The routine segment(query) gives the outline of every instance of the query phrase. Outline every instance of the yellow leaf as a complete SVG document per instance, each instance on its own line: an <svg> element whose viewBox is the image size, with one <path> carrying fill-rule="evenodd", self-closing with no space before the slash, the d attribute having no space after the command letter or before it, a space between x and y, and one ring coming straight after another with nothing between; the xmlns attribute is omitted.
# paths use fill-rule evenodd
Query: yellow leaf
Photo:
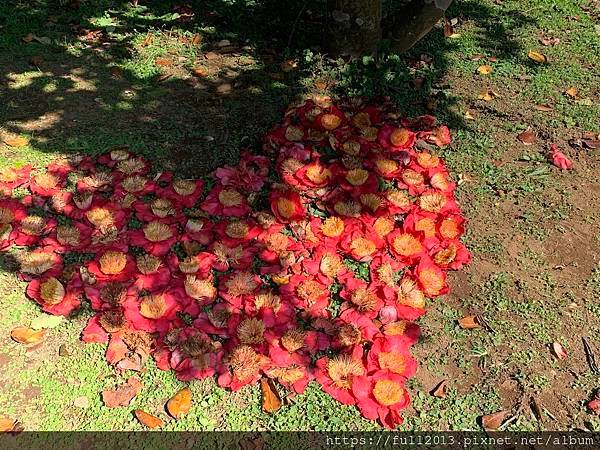
<svg viewBox="0 0 600 450"><path fill-rule="evenodd" d="M565 94L574 99L577 99L578 97L578 89L575 87L571 87L565 91Z"/></svg>
<svg viewBox="0 0 600 450"><path fill-rule="evenodd" d="M164 425L164 421L157 417L148 413L147 413L142 410L138 409L134 411L134 413L137 419L144 425L152 429L160 427Z"/></svg>
<svg viewBox="0 0 600 450"><path fill-rule="evenodd" d="M490 101L497 97L498 96L494 91L490 90L484 90L479 94L478 99L485 101Z"/></svg>
<svg viewBox="0 0 600 450"><path fill-rule="evenodd" d="M29 142L27 138L23 137L17 137L13 139L8 139L4 141L6 145L11 146L9 147L20 148L26 146Z"/></svg>
<svg viewBox="0 0 600 450"><path fill-rule="evenodd" d="M548 61L547 56L541 53L533 51L529 51L528 53L528 57L532 60L540 64L549 62Z"/></svg>
<svg viewBox="0 0 600 450"><path fill-rule="evenodd" d="M475 118L469 110L467 110L464 115L464 118L467 120L475 120Z"/></svg>
<svg viewBox="0 0 600 450"><path fill-rule="evenodd" d="M187 414L191 407L191 402L192 394L190 388L184 388L178 392L170 399L168 401L166 406L167 410L172 417L176 419L183 415Z"/></svg>
<svg viewBox="0 0 600 450"><path fill-rule="evenodd" d="M284 60L281 64L281 70L284 72L290 72L294 70L298 67L298 63L297 61L292 59L287 59L289 60Z"/></svg>
<svg viewBox="0 0 600 450"><path fill-rule="evenodd" d="M45 335L46 330L34 330L30 328L24 327L18 327L11 330L11 335L12 339L19 343L28 345L31 344L35 344L42 341Z"/></svg>
<svg viewBox="0 0 600 450"><path fill-rule="evenodd" d="M478 67L477 72L482 75L486 75L490 74L493 70L493 68L489 65L482 65Z"/></svg>

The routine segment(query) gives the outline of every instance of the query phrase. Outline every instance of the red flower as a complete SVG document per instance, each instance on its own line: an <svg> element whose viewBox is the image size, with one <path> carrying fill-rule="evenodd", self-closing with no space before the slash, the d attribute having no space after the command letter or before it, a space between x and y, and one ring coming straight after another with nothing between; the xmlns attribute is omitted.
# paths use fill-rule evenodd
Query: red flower
<svg viewBox="0 0 600 450"><path fill-rule="evenodd" d="M354 259L361 262L367 262L373 259L380 249L384 247L385 243L369 225L363 224L362 226L356 225L350 228L347 227L345 234L340 242L340 246L342 250Z"/></svg>
<svg viewBox="0 0 600 450"><path fill-rule="evenodd" d="M352 385L352 392L356 400L357 407L365 417L372 420L379 419L382 424L387 428L392 429L404 422L399 412L409 406L410 400L408 393L405 388L405 378L399 375L390 372L386 370L381 370L369 376L358 377Z"/></svg>
<svg viewBox="0 0 600 450"><path fill-rule="evenodd" d="M240 217L246 215L251 212L250 208L245 197L240 192L233 188L217 185L208 195L201 206L202 210L203 210L210 214L220 216L227 216Z"/></svg>
<svg viewBox="0 0 600 450"><path fill-rule="evenodd" d="M236 391L242 388L243 386L257 382L261 375L262 371L267 369L270 365L270 361L268 357L257 352L249 346L245 345L238 345L232 349L224 359L224 367L219 369L218 384L222 387L229 387L232 391Z"/></svg>
<svg viewBox="0 0 600 450"><path fill-rule="evenodd" d="M132 196L137 199L141 196L153 193L157 188L156 183L143 176L137 175L131 175L118 181L114 187L114 198L122 199L127 196ZM165 196L162 192L158 192L161 197Z"/></svg>
<svg viewBox="0 0 600 450"><path fill-rule="evenodd" d="M134 296L129 296L122 304L126 320L134 329L149 332L165 332L169 330L174 322L178 320L177 312L188 312L191 301L187 301L180 293L174 290L167 291L155 291L146 295Z"/></svg>
<svg viewBox="0 0 600 450"><path fill-rule="evenodd" d="M66 253L76 251L83 251L88 249L91 242L91 237L92 231L90 227L80 222L72 222L71 225L57 225L52 231L48 237L41 240L41 245L47 246L58 253Z"/></svg>
<svg viewBox="0 0 600 450"><path fill-rule="evenodd" d="M181 223L183 219L180 209L175 202L169 199L158 197L147 203L140 201L134 201L132 205L134 211L139 220L145 222L158 221L166 223Z"/></svg>
<svg viewBox="0 0 600 450"><path fill-rule="evenodd" d="M132 286L130 282L112 281L101 281L91 285L85 285L84 290L86 298L90 301L91 306L94 311L104 311L113 310L116 308L120 308L121 304L128 300L131 297L136 298L137 294L137 290Z"/></svg>
<svg viewBox="0 0 600 450"><path fill-rule="evenodd" d="M262 282L258 276L246 271L236 271L231 274L220 279L219 288L220 296L233 306L238 309L242 307L244 299L252 295L261 287Z"/></svg>
<svg viewBox="0 0 600 450"><path fill-rule="evenodd" d="M87 343L104 343L108 342L109 335L100 325L99 320L100 316L96 315L89 319L87 324L82 333L82 340Z"/></svg>
<svg viewBox="0 0 600 450"><path fill-rule="evenodd" d="M291 190L281 191L283 190L272 190L269 197L272 212L281 222L286 223L303 220L306 214L300 195L296 192Z"/></svg>
<svg viewBox="0 0 600 450"><path fill-rule="evenodd" d="M418 234L409 233L399 230L389 233L387 237L391 252L402 262L407 264L411 264L421 258L425 253L425 248Z"/></svg>
<svg viewBox="0 0 600 450"><path fill-rule="evenodd" d="M138 272L135 276L134 286L139 290L158 290L163 289L171 282L171 272L166 264L158 257L149 254L145 255L141 255L136 258L136 267ZM168 265L172 265L172 260L168 260Z"/></svg>
<svg viewBox="0 0 600 450"><path fill-rule="evenodd" d="M375 318L379 310L383 304L383 301L378 292L375 285L356 278L351 275L342 281L343 287L339 294L343 299L347 300L348 305L363 315L370 318Z"/></svg>
<svg viewBox="0 0 600 450"><path fill-rule="evenodd" d="M452 240L460 238L464 232L464 225L465 219L457 214L449 214L441 216L437 223L437 231L442 240Z"/></svg>
<svg viewBox="0 0 600 450"><path fill-rule="evenodd" d="M444 125L437 127L427 135L426 140L431 143L439 147L443 147L450 144L451 140L450 133L448 127Z"/></svg>
<svg viewBox="0 0 600 450"><path fill-rule="evenodd" d="M424 246L428 249L439 244L440 240L437 234L436 222L438 215L432 212L423 211L417 207L413 207L409 214L405 218L403 224L403 228L406 233L410 233L415 236L422 235L423 237L421 241Z"/></svg>
<svg viewBox="0 0 600 450"><path fill-rule="evenodd" d="M168 253L177 240L177 230L175 225L169 225L157 220L155 220L143 226L143 229L131 231L129 235L131 245L141 247L149 254L156 256L162 256Z"/></svg>
<svg viewBox="0 0 600 450"><path fill-rule="evenodd" d="M198 242L203 245L208 245L214 241L213 231L213 223L209 220L205 218L195 218L188 218L185 224L185 229L184 234L182 237L182 241L193 240Z"/></svg>
<svg viewBox="0 0 600 450"><path fill-rule="evenodd" d="M121 282L130 280L136 272L136 264L134 258L130 255L118 250L108 249L95 257L97 258L87 263L87 269L91 275L95 277L97 281L116 281Z"/></svg>
<svg viewBox="0 0 600 450"><path fill-rule="evenodd" d="M179 179L170 183L164 188L157 188L157 193L159 197L169 199L177 205L181 205L181 207L192 208L195 204L202 194L204 184L202 180L195 180Z"/></svg>
<svg viewBox="0 0 600 450"><path fill-rule="evenodd" d="M292 275L287 283L279 287L279 289L282 299L289 302L297 308L302 310L311 317L325 317L329 314L326 309L329 305L329 301L330 293L326 285L320 282L315 278L309 277L302 275Z"/></svg>
<svg viewBox="0 0 600 450"><path fill-rule="evenodd" d="M417 363L410 353L409 348L409 342L405 339L395 337L386 337L373 338L373 343L367 355L367 369L369 374L381 370L388 370L393 373L401 376L407 378L414 376L417 368Z"/></svg>
<svg viewBox="0 0 600 450"><path fill-rule="evenodd" d="M220 222L214 226L214 231L218 238L219 239L229 243L233 243L248 242L254 240L263 230L253 220L247 219L232 219L226 220Z"/></svg>
<svg viewBox="0 0 600 450"><path fill-rule="evenodd" d="M177 378L182 381L188 381L194 379L202 379L210 377L214 375L217 367L222 366L223 351L219 342L211 340L209 336L201 331L191 327L181 329L177 329L167 334L164 340L169 350L168 364L176 373Z"/></svg>
<svg viewBox="0 0 600 450"><path fill-rule="evenodd" d="M225 243L217 241L210 246L210 251L214 254L215 258L213 268L218 271L224 272L232 268L243 270L249 268L252 264L254 256L256 253L256 248L241 244L237 245L230 242Z"/></svg>
<svg viewBox="0 0 600 450"><path fill-rule="evenodd" d="M306 273L318 277L319 281L328 285L336 278L340 276L343 276L349 272L343 261L342 257L337 252L335 248L329 247L324 245L317 248L311 258L305 258L302 262L302 267Z"/></svg>
<svg viewBox="0 0 600 450"><path fill-rule="evenodd" d="M428 257L423 257L417 266L415 272L419 283L425 295L432 297L438 296L448 292L448 287L446 283L446 273L439 267Z"/></svg>
<svg viewBox="0 0 600 450"><path fill-rule="evenodd" d="M121 148L117 148L101 155L97 159L98 163L106 165L110 167L114 167L118 163L125 160L130 158L133 155L128 151Z"/></svg>
<svg viewBox="0 0 600 450"><path fill-rule="evenodd" d="M50 172L44 172L32 177L29 184L29 187L32 193L36 194L42 197L50 197L62 189L65 183L65 178Z"/></svg>
<svg viewBox="0 0 600 450"><path fill-rule="evenodd" d="M28 281L34 278L42 276L48 277L52 276L57 278L62 273L63 267L63 261L61 256L50 249L46 247L41 247L29 252L19 255L18 260L20 264L20 277L23 279Z"/></svg>
<svg viewBox="0 0 600 450"><path fill-rule="evenodd" d="M315 376L316 380L321 384L323 390L335 399L344 404L349 405L355 404L356 400L353 391L353 387L355 383L364 383L361 377L365 374L366 370L362 358L362 347L356 345L350 353L342 353L336 356L330 357L323 357L316 361Z"/></svg>
<svg viewBox="0 0 600 450"><path fill-rule="evenodd" d="M445 241L431 249L429 253L435 263L441 268L446 269L458 270L471 261L471 254L461 242L457 240Z"/></svg>
<svg viewBox="0 0 600 450"><path fill-rule="evenodd" d="M566 170L572 169L573 165L572 161L563 153L559 151L556 144L551 144L549 152L549 158L553 164L561 169Z"/></svg>
<svg viewBox="0 0 600 450"><path fill-rule="evenodd" d="M383 147L392 151L400 151L400 150L412 148L416 139L415 133L406 128L400 128L387 124L380 128L378 135L378 141Z"/></svg>
<svg viewBox="0 0 600 450"><path fill-rule="evenodd" d="M26 165L19 169L15 168L6 168L0 169L0 193L1 193L7 196L12 196L12 190L17 187L23 185L29 181L31 170L31 165Z"/></svg>
<svg viewBox="0 0 600 450"><path fill-rule="evenodd" d="M245 191L257 192L261 190L268 174L270 164L269 159L263 156L253 155L245 151L241 157L240 161L236 167L225 166L216 170L215 174L223 186L228 186Z"/></svg>
<svg viewBox="0 0 600 450"><path fill-rule="evenodd" d="M36 301L41 306L43 311L50 314L67 316L80 306L80 297L82 293L81 282L78 277L73 279L65 284L56 278L46 276L42 278L30 281L26 291L28 297Z"/></svg>

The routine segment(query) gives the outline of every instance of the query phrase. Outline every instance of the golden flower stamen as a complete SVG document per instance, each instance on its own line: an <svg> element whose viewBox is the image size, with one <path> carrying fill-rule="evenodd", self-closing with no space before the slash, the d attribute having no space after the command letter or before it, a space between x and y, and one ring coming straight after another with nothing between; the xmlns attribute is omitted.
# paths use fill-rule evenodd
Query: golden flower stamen
<svg viewBox="0 0 600 450"><path fill-rule="evenodd" d="M191 274L195 273L200 269L200 264L197 258L193 257L187 257L179 262L179 268L182 273Z"/></svg>
<svg viewBox="0 0 600 450"><path fill-rule="evenodd" d="M301 349L305 344L306 332L298 328L292 328L294 329L287 330L285 334L282 336L281 341L282 346L289 352L292 353L297 351Z"/></svg>
<svg viewBox="0 0 600 450"><path fill-rule="evenodd" d="M392 322L385 325L385 330L386 334L394 336L404 335L406 332L407 327L409 323L408 321L404 320L399 320L401 321Z"/></svg>
<svg viewBox="0 0 600 450"><path fill-rule="evenodd" d="M442 191L446 191L449 189L450 185L447 175L441 172L438 172L431 177L430 182L431 186Z"/></svg>
<svg viewBox="0 0 600 450"><path fill-rule="evenodd" d="M3 241L8 239L13 230L13 228L11 224L4 224L0 223L0 241Z"/></svg>
<svg viewBox="0 0 600 450"><path fill-rule="evenodd" d="M210 279L202 279L192 275L187 275L184 284L184 288L187 294L192 298L199 300L207 298L212 299L216 297L217 290L213 283Z"/></svg>
<svg viewBox="0 0 600 450"><path fill-rule="evenodd" d="M162 264L160 258L150 255L141 255L136 258L136 265L139 271L143 274L148 274L155 273L159 269Z"/></svg>
<svg viewBox="0 0 600 450"><path fill-rule="evenodd" d="M110 333L114 333L119 331L124 328L126 324L126 320L122 311L120 310L110 310L104 312L100 315L99 322L102 327L106 332Z"/></svg>
<svg viewBox="0 0 600 450"><path fill-rule="evenodd" d="M250 347L246 345L240 345L233 350L229 356L228 361L234 376L241 381L246 381L258 375L263 364L264 358L263 356L259 354Z"/></svg>
<svg viewBox="0 0 600 450"><path fill-rule="evenodd" d="M342 150L349 155L353 156L357 156L360 152L361 148L361 144L358 142L354 140L349 140L345 142L344 142L342 146Z"/></svg>
<svg viewBox="0 0 600 450"><path fill-rule="evenodd" d="M112 175L108 172L98 172L83 178L82 181L89 186L95 188L99 188L108 185L112 183Z"/></svg>
<svg viewBox="0 0 600 450"><path fill-rule="evenodd" d="M21 225L21 231L27 235L36 236L41 235L46 225L46 222L44 218L40 216L28 216L22 220Z"/></svg>
<svg viewBox="0 0 600 450"><path fill-rule="evenodd" d="M116 168L120 171L126 174L133 174L140 171L144 169L145 165L144 161L138 158L131 158L118 162Z"/></svg>
<svg viewBox="0 0 600 450"><path fill-rule="evenodd" d="M223 205L227 207L231 207L240 205L243 201L243 196L239 192L234 189L224 189L219 192L218 196L219 202Z"/></svg>
<svg viewBox="0 0 600 450"><path fill-rule="evenodd" d="M143 190L147 182L147 178L137 175L127 177L123 180L122 185L125 190L130 193L135 193Z"/></svg>
<svg viewBox="0 0 600 450"><path fill-rule="evenodd" d="M27 253L19 257L20 267L21 265L21 271L27 273L34 275L40 275L50 269L54 264L53 253L45 252L33 252Z"/></svg>
<svg viewBox="0 0 600 450"><path fill-rule="evenodd" d="M286 128L285 135L286 139L290 141L298 141L302 139L304 135L304 134L303 130L295 126L291 125Z"/></svg>
<svg viewBox="0 0 600 450"><path fill-rule="evenodd" d="M204 223L202 220L198 219L189 219L186 223L186 229L191 232L197 232L201 231L204 227Z"/></svg>
<svg viewBox="0 0 600 450"><path fill-rule="evenodd" d="M109 209L102 207L95 207L85 213L88 220L97 228L103 229L104 228L108 228L115 225L115 221L114 217L112 213Z"/></svg>
<svg viewBox="0 0 600 450"><path fill-rule="evenodd" d="M51 305L55 305L59 303L64 299L65 293L65 289L58 279L51 277L47 279L47 280L40 284L40 297L46 304Z"/></svg>
<svg viewBox="0 0 600 450"><path fill-rule="evenodd" d="M298 296L310 306L316 302L318 298L329 292L319 283L313 280L305 280L300 283L296 288L296 292Z"/></svg>
<svg viewBox="0 0 600 450"><path fill-rule="evenodd" d="M311 181L316 184L321 184L326 182L332 175L331 171L327 168L320 165L314 164L309 167L306 171L306 177Z"/></svg>
<svg viewBox="0 0 600 450"><path fill-rule="evenodd" d="M349 323L344 323L337 331L337 336L339 341L342 346L349 346L356 345L360 343L362 339L362 335L360 329L353 324Z"/></svg>
<svg viewBox="0 0 600 450"><path fill-rule="evenodd" d="M53 209L53 210L57 212L61 212L66 207L68 203L66 199L62 194L62 192L58 192L54 194L53 194L51 198L50 199L50 205Z"/></svg>
<svg viewBox="0 0 600 450"><path fill-rule="evenodd" d="M302 162L295 158L286 158L281 164L281 168L282 172L290 174L293 174L304 166Z"/></svg>
<svg viewBox="0 0 600 450"><path fill-rule="evenodd" d="M127 259L125 253L118 251L107 251L99 258L100 270L106 275L115 275L121 273L125 267L127 263Z"/></svg>
<svg viewBox="0 0 600 450"><path fill-rule="evenodd" d="M59 182L59 178L54 175L50 173L41 173L35 177L35 182L43 188L47 189L51 189L56 187Z"/></svg>
<svg viewBox="0 0 600 450"><path fill-rule="evenodd" d="M375 383L373 390L373 394L377 401L382 405L386 406L390 406L399 403L403 399L405 390L398 383L391 380L380 380Z"/></svg>
<svg viewBox="0 0 600 450"><path fill-rule="evenodd" d="M393 241L391 246L394 248L395 252L402 256L409 256L414 255L422 251L423 247L420 241L409 233L403 233L396 236Z"/></svg>
<svg viewBox="0 0 600 450"><path fill-rule="evenodd" d="M118 149L116 150L112 150L110 153L111 160L116 161L121 161L125 160L129 158L129 154L126 150L122 150Z"/></svg>
<svg viewBox="0 0 600 450"><path fill-rule="evenodd" d="M286 384L292 384L300 380L305 377L305 372L297 366L293 365L288 367L276 367L268 371L269 376L276 378L280 382Z"/></svg>
<svg viewBox="0 0 600 450"><path fill-rule="evenodd" d="M360 112L356 114L352 117L352 121L353 125L360 129L366 128L371 126L371 121L370 116L368 113L364 112Z"/></svg>
<svg viewBox="0 0 600 450"><path fill-rule="evenodd" d="M171 202L167 199L157 198L149 205L154 215L160 218L164 218L170 215L174 215L176 212Z"/></svg>
<svg viewBox="0 0 600 450"><path fill-rule="evenodd" d="M360 199L361 203L369 208L373 212L377 211L381 206L383 202L382 198L378 194L372 193L364 193L366 194L361 194Z"/></svg>
<svg viewBox="0 0 600 450"><path fill-rule="evenodd" d="M425 296L423 292L417 287L416 282L410 279L404 278L400 284L400 288L397 293L397 297L396 301L400 304L410 306L416 308L425 308Z"/></svg>
<svg viewBox="0 0 600 450"><path fill-rule="evenodd" d="M387 286L391 287L395 285L395 275L391 263L387 262L383 262L376 270L376 273L379 280Z"/></svg>
<svg viewBox="0 0 600 450"><path fill-rule="evenodd" d="M386 193L386 197L388 201L397 207L404 208L409 207L411 204L410 198L403 191L395 190L388 190Z"/></svg>
<svg viewBox="0 0 600 450"><path fill-rule="evenodd" d="M327 276L332 278L334 277L343 270L344 266L342 259L339 255L331 253L327 253L322 256L319 267L321 272L322 272Z"/></svg>
<svg viewBox="0 0 600 450"><path fill-rule="evenodd" d="M242 344L259 344L264 342L264 338L265 324L261 320L254 318L247 318L240 322L237 328L237 334L239 339Z"/></svg>
<svg viewBox="0 0 600 450"><path fill-rule="evenodd" d="M275 294L272 291L262 292L257 295L254 300L256 309L264 308L271 309L275 312L277 312L281 305L281 298Z"/></svg>
<svg viewBox="0 0 600 450"><path fill-rule="evenodd" d="M186 180L182 179L180 180L175 180L173 183L173 188L177 194L183 196L187 196L191 195L195 192L196 188L196 183L192 180Z"/></svg>
<svg viewBox="0 0 600 450"><path fill-rule="evenodd" d="M115 282L111 282L106 284L100 288L100 298L105 302L114 307L118 306L125 298L126 294L126 290L123 284Z"/></svg>
<svg viewBox="0 0 600 450"><path fill-rule="evenodd" d="M386 217L380 217L375 220L373 227L378 236L382 238L386 236L395 229L395 223L393 219Z"/></svg>
<svg viewBox="0 0 600 450"><path fill-rule="evenodd" d="M423 175L411 169L407 169L403 171L401 177L403 182L408 185L413 186L419 186L423 184L425 180Z"/></svg>
<svg viewBox="0 0 600 450"><path fill-rule="evenodd" d="M161 222L153 221L144 227L143 232L146 239L151 242L158 242L166 240L172 238L173 234L169 226Z"/></svg>
<svg viewBox="0 0 600 450"><path fill-rule="evenodd" d="M80 233L79 229L73 226L60 225L56 227L57 236L57 240L61 245L78 246L80 242Z"/></svg>
<svg viewBox="0 0 600 450"><path fill-rule="evenodd" d="M372 255L377 249L375 243L368 239L360 237L361 238L353 239L350 244L350 247L353 253L360 258L366 257Z"/></svg>
<svg viewBox="0 0 600 450"><path fill-rule="evenodd" d="M245 237L248 233L250 229L249 225L247 223L240 221L233 221L228 223L225 230L225 234L229 237L239 239Z"/></svg>
<svg viewBox="0 0 600 450"><path fill-rule="evenodd" d="M85 210L89 208L91 205L93 198L93 197L92 193L88 192L80 192L82 193L77 193L73 195L73 201L77 208L81 210Z"/></svg>
<svg viewBox="0 0 600 450"><path fill-rule="evenodd" d="M14 213L10 208L4 207L0 207L0 224L10 224L14 219Z"/></svg>
<svg viewBox="0 0 600 450"><path fill-rule="evenodd" d="M377 168L381 173L385 174L389 174L395 172L398 168L399 167L397 162L393 160L384 158L378 158L375 162Z"/></svg>
<svg viewBox="0 0 600 450"><path fill-rule="evenodd" d="M450 218L446 218L441 222L440 227L440 235L446 239L456 239L460 234L460 229L458 223L454 219Z"/></svg>
<svg viewBox="0 0 600 450"><path fill-rule="evenodd" d="M405 128L396 128L390 135L390 142L395 146L400 146L405 144L409 141L410 134L409 130Z"/></svg>
<svg viewBox="0 0 600 450"><path fill-rule="evenodd" d="M207 312L207 316L212 325L218 328L222 328L226 327L228 321L231 315L231 313L228 309L225 308L221 309L211 309Z"/></svg>
<svg viewBox="0 0 600 450"><path fill-rule="evenodd" d="M8 183L16 181L18 178L17 172L12 168L3 168L1 169L0 170L0 182L3 182Z"/></svg>
<svg viewBox="0 0 600 450"><path fill-rule="evenodd" d="M276 205L279 212L284 218L288 219L293 216L296 210L295 203L288 199L284 197L280 197L277 201Z"/></svg>
<svg viewBox="0 0 600 450"><path fill-rule="evenodd" d="M350 301L357 307L358 311L363 312L369 312L374 310L377 304L377 295L366 287L359 287L351 292Z"/></svg>
<svg viewBox="0 0 600 450"><path fill-rule="evenodd" d="M166 301L163 294L156 294L154 295L147 295L142 298L140 302L140 315L146 318L151 319L157 319L161 317L165 314L167 306Z"/></svg>
<svg viewBox="0 0 600 450"><path fill-rule="evenodd" d="M235 297L245 295L251 294L258 286L253 274L249 272L238 272L232 277L226 281L225 285L227 290L229 294Z"/></svg>
<svg viewBox="0 0 600 450"><path fill-rule="evenodd" d="M421 167L426 168L434 168L438 166L440 162L440 158L427 152L422 152L417 154L417 162Z"/></svg>
<svg viewBox="0 0 600 450"><path fill-rule="evenodd" d="M321 226L321 230L324 235L328 237L340 237L344 230L344 221L338 217L332 216L327 218L326 218Z"/></svg>
<svg viewBox="0 0 600 450"><path fill-rule="evenodd" d="M335 212L342 216L349 217L359 217L362 210L361 204L353 200L349 200L345 202L338 202L334 204L334 208Z"/></svg>
<svg viewBox="0 0 600 450"><path fill-rule="evenodd" d="M367 170L360 168L354 168L356 169L349 170L345 178L351 185L356 186L360 186L364 184L367 180L369 176L369 172Z"/></svg>
<svg viewBox="0 0 600 450"><path fill-rule="evenodd" d="M407 366L408 362L406 356L398 352L391 351L393 352L381 352L377 355L378 359L379 365L382 369L388 369L392 372L401 375L405 373Z"/></svg>
<svg viewBox="0 0 600 450"><path fill-rule="evenodd" d="M441 211L446 203L446 197L442 194L438 192L430 192L422 194L419 200L419 205L423 210L436 213Z"/></svg>
<svg viewBox="0 0 600 450"><path fill-rule="evenodd" d="M352 385L352 377L363 375L364 371L364 367L360 361L354 359L348 355L338 355L328 360L327 365L327 371L329 376L332 380L334 385L338 388L345 389L350 389Z"/></svg>

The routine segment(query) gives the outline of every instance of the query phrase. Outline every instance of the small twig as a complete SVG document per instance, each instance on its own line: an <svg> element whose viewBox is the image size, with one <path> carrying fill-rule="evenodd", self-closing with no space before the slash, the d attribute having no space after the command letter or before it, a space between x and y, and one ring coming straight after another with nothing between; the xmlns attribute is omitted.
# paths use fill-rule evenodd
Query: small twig
<svg viewBox="0 0 600 450"><path fill-rule="evenodd" d="M595 355L589 344L585 338L586 337L582 337L583 344L587 362L592 372L597 374L600 373L600 371L598 367L595 359Z"/></svg>
<svg viewBox="0 0 600 450"><path fill-rule="evenodd" d="M299 21L301 16L305 9L308 3L308 0L305 0L292 26L288 40L287 45L288 49L290 47L296 27Z"/></svg>

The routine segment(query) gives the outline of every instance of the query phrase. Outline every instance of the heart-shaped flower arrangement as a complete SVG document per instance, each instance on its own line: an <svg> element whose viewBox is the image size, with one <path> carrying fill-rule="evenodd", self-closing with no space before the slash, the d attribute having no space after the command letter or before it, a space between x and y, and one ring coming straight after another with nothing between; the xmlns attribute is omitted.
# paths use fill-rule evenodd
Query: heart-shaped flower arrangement
<svg viewBox="0 0 600 450"><path fill-rule="evenodd" d="M235 390L269 376L287 389L301 393L314 378L330 396L345 404L356 404L364 416L391 428L402 422L400 411L410 403L404 382L415 373L417 363L408 350L419 338L419 327L412 322L426 312L426 299L447 293L446 271L459 269L471 259L460 239L465 221L453 196L454 185L434 149L449 144L449 130L429 115L410 120L399 117L388 103L372 105L356 99L337 103L321 97L287 109L283 122L265 136L262 155L243 153L238 165L219 168L206 181L179 179L167 171L151 176L148 162L120 148L98 157L66 157L31 175L31 167L4 170L0 175L0 250L19 245L20 277L29 282L27 294L49 314L68 315L87 301L95 313L83 331L83 341L107 343L106 359L119 370L139 370L150 355L161 369L174 370L181 381L216 376L220 385ZM16 187L29 189L31 195L11 198ZM66 258L73 253L84 253L84 257ZM85 262L67 265L73 258Z"/></svg>

